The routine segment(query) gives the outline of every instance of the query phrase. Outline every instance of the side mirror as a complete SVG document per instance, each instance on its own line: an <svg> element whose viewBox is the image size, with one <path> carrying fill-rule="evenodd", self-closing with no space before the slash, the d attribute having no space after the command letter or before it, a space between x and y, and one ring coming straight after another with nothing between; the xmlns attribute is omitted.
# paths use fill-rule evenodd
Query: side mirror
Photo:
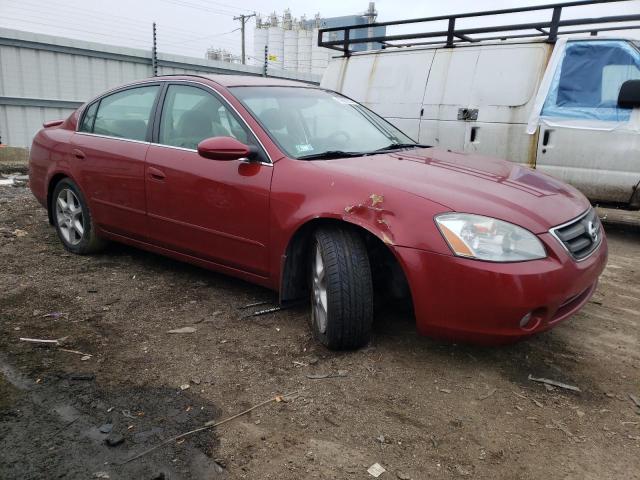
<svg viewBox="0 0 640 480"><path fill-rule="evenodd" d="M640 80L626 80L622 85L619 93L618 100L618 106L622 108L631 108L640 107Z"/></svg>
<svg viewBox="0 0 640 480"><path fill-rule="evenodd" d="M217 137L207 138L201 141L197 146L197 150L199 155L205 158L216 160L222 160L226 161L244 158L252 158L255 154L255 149L242 143L234 138L222 136L224 137Z"/></svg>

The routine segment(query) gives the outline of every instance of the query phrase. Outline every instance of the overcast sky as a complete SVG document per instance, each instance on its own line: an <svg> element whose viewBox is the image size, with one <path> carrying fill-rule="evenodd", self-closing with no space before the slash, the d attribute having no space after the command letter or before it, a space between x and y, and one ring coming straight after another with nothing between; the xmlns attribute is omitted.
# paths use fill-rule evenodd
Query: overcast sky
<svg viewBox="0 0 640 480"><path fill-rule="evenodd" d="M265 16L274 11L280 15L288 7L296 18L305 15L309 18L319 12L324 17L358 14L367 9L369 3L364 0L325 0L319 3L295 0L111 0L107 1L87 0L0 0L0 27L52 34L97 42L149 49L151 41L151 22L156 21L158 25L158 42L160 51L202 57L208 47L224 48L236 54L240 53L240 31L234 31L239 25L234 16L256 12ZM553 3L553 0L446 0L377 0L378 21L383 21L531 5ZM640 13L640 0L585 7L579 16L598 16ZM516 17L515 22L550 19L550 12L537 12ZM247 54L251 55L253 51L252 34L254 23L250 20L247 31ZM474 22L473 26L497 23L495 18L488 17ZM575 10L567 9L562 18L577 17ZM640 39L640 29L626 33Z"/></svg>

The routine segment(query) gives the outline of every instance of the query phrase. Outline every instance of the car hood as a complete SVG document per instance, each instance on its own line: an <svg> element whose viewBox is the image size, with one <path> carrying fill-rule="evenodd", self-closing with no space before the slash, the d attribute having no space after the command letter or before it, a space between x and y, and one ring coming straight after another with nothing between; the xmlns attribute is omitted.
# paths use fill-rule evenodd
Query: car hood
<svg viewBox="0 0 640 480"><path fill-rule="evenodd" d="M371 182L386 189L393 188L436 202L453 211L471 213L493 217L519 225L535 233L541 233L576 217L585 211L590 205L587 199L576 189L549 176L512 162L475 155L432 148L426 148L360 157L353 157L336 160L317 161L320 168L334 170L336 174L347 174L363 181Z"/></svg>

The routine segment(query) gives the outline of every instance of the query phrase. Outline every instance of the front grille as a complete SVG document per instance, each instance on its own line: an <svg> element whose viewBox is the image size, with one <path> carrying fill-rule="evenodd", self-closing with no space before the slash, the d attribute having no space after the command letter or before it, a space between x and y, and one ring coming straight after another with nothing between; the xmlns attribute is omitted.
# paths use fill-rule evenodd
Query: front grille
<svg viewBox="0 0 640 480"><path fill-rule="evenodd" d="M574 220L563 225L551 229L551 233L560 241L573 258L580 260L586 258L597 248L601 241L602 234L600 221L595 210L591 207L586 213Z"/></svg>

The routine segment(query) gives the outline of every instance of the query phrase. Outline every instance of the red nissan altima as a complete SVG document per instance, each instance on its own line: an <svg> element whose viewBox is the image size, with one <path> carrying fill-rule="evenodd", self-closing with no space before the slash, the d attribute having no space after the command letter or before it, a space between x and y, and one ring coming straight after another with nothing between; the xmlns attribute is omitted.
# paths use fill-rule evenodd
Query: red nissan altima
<svg viewBox="0 0 640 480"><path fill-rule="evenodd" d="M110 90L85 104L65 120L46 123L32 142L29 183L67 250L79 254L98 252L108 240L125 243L248 280L279 292L281 303L310 298L312 331L323 344L332 349L354 349L369 342L375 298L405 295L411 299L419 333L461 341L490 344L510 342L551 328L580 309L592 295L607 259L607 243L597 215L585 197L569 185L512 162L421 146L367 108L337 93L295 82L244 76L184 76L156 77Z"/></svg>

